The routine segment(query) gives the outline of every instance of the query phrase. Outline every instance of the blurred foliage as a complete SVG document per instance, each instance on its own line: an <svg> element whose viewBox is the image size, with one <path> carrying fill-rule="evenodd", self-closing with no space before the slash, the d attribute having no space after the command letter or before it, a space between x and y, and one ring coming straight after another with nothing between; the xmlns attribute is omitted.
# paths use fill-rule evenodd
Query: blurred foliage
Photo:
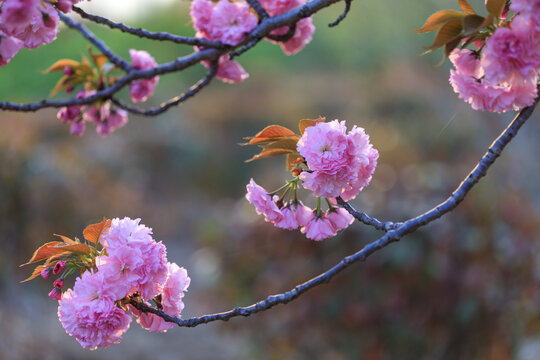
<svg viewBox="0 0 540 360"><path fill-rule="evenodd" d="M3 113L0 122L0 318L0 359L190 358L194 359L536 359L540 349L539 283L540 279L540 194L537 181L540 169L532 157L540 151L540 116L535 114L485 178L455 212L378 253L297 300L252 317L187 329L173 329L166 334L148 334L133 323L120 345L94 352L84 351L61 327L45 281L19 285L32 269L19 267L38 245L51 240L54 233L81 237L84 227L105 217L126 216L141 218L167 246L169 259L187 268L192 279L183 316L187 317L246 305L274 293L283 292L324 271L382 234L357 223L336 238L315 244L296 232L281 231L262 221L243 197L250 176L266 188L277 188L286 172L282 159L267 159L244 165L256 150L236 145L244 138L273 123L295 128L299 119L326 116L364 127L382 156L371 185L352 202L356 207L383 220L399 221L417 215L444 200L476 163L495 136L504 128L512 116L476 113L454 95L447 81L447 69L432 66L441 60L437 55L417 57L430 38L413 34L427 16L442 7L455 8L453 3L426 0L411 2L370 1L354 3L350 16L336 29L325 28L342 10L339 3L315 16L317 28L314 41L295 57L284 57L279 48L265 42L239 59L252 76L243 84L231 86L216 82L185 104L157 118L132 117L128 125L104 140L91 131L82 138L72 137L51 110L33 114ZM60 57L78 58L87 45L76 32L64 31L55 43L31 52L22 51L2 72L1 100L40 100L54 86L56 76L39 74ZM124 57L129 48L146 48L162 63L192 50L171 44L154 44L94 26L90 27ZM186 2L168 12L144 19L137 25L191 35ZM204 71L203 67L162 78L153 102L157 103L189 87Z"/></svg>

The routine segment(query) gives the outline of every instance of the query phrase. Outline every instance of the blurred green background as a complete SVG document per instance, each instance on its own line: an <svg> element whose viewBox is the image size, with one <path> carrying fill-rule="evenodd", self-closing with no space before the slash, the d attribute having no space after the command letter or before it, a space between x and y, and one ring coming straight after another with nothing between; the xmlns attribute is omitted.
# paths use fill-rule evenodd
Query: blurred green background
<svg viewBox="0 0 540 360"><path fill-rule="evenodd" d="M343 257L358 250L382 234L358 223L336 237L316 244L298 233L277 229L261 220L244 198L245 185L251 177L268 189L277 188L286 174L282 158L244 164L257 150L236 145L272 122L294 128L299 119L324 116L364 127L380 152L379 164L371 184L352 202L355 207L383 220L399 221L418 215L444 200L473 166L513 116L476 112L456 97L448 83L448 64L436 68L442 53L418 57L432 37L412 34L434 10L458 7L453 1L420 0L416 1L356 1L348 18L337 28L325 27L342 11L343 3L321 11L313 18L317 28L313 41L297 56L285 57L278 46L262 43L239 59L251 76L244 84L228 85L216 82L182 106L156 118L130 117L130 123L109 137L101 139L90 126L83 138L70 136L68 127L56 119L56 112L47 110L29 114L3 112L0 124L0 359L409 359L540 359L540 220L539 163L533 160L540 151L540 116L535 114L489 173L456 211L343 272L328 285L320 286L291 303L250 317L203 325L193 329L179 328L164 334L148 334L134 322L121 343L108 349L87 352L65 333L56 315L56 303L46 296L52 285L44 280L18 284L32 272L30 267L19 268L37 246L52 239L54 233L80 237L84 226L106 217L139 217L167 247L169 260L187 268L192 280L183 317L227 310L238 305L248 305L274 293L286 291L333 266ZM63 30L55 43L30 52L24 50L0 72L0 99L25 102L46 98L58 75L40 73L60 57L79 58L87 45L78 33ZM146 41L90 25L118 54L127 57L129 48L148 49L160 63L193 51L188 47ZM179 1L167 10L129 21L134 25L192 36L188 13L189 2ZM146 105L154 105L184 91L204 73L202 65L185 72L162 77L155 96Z"/></svg>

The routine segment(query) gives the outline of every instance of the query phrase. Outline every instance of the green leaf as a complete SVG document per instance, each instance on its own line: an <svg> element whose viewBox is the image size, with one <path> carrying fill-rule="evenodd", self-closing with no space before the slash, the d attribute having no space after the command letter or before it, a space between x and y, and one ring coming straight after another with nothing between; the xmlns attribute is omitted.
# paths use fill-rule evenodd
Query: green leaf
<svg viewBox="0 0 540 360"><path fill-rule="evenodd" d="M437 30L441 28L450 21L459 20L467 15L464 13L452 10L443 10L437 12L433 14L428 18L426 22L420 29L414 30L415 33L424 33L433 31Z"/></svg>

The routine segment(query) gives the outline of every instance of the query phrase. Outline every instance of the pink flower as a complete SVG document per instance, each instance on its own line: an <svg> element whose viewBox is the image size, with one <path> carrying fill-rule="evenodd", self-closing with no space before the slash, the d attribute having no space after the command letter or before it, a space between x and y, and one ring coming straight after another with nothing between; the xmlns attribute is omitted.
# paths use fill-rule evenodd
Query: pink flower
<svg viewBox="0 0 540 360"><path fill-rule="evenodd" d="M50 43L56 39L58 31L59 16L55 8L48 3L44 3L44 6L40 6L38 11L33 15L29 24L18 32L13 34L15 36L24 42L24 47L31 49L36 48L44 44Z"/></svg>
<svg viewBox="0 0 540 360"><path fill-rule="evenodd" d="M83 120L79 120L72 123L70 129L70 133L73 135L81 136L84 134L86 127L86 125L84 121Z"/></svg>
<svg viewBox="0 0 540 360"><path fill-rule="evenodd" d="M180 268L176 263L168 263L167 265L168 273L161 298L161 304L165 313L172 316L177 317L183 309L184 305L182 301L185 292L190 283L190 279L187 274L187 272L184 268ZM153 314L147 313L143 313L132 307L130 307L130 311L137 317L137 321L143 328L148 330L151 332L164 332L173 327L175 323L167 322L162 318Z"/></svg>
<svg viewBox="0 0 540 360"><path fill-rule="evenodd" d="M531 22L525 18L520 16L516 16L513 21L510 28L501 27L496 29L494 33L486 41L481 61L481 64L484 70L486 79L491 82L498 83L504 82L512 84L520 84L522 80L534 75L537 68L540 68L540 39L535 39L535 33L532 29Z"/></svg>
<svg viewBox="0 0 540 360"><path fill-rule="evenodd" d="M346 228L354 222L354 218L349 212L342 208L336 208L327 213L327 217L330 221L336 231L338 231Z"/></svg>
<svg viewBox="0 0 540 360"><path fill-rule="evenodd" d="M111 129L114 130L123 127L128 121L128 115L126 111L121 109L112 109L110 113L110 115L108 119Z"/></svg>
<svg viewBox="0 0 540 360"><path fill-rule="evenodd" d="M540 22L540 0L512 0L510 5L510 9L515 12L520 14L519 15L527 18L535 22L537 26L537 29Z"/></svg>
<svg viewBox="0 0 540 360"><path fill-rule="evenodd" d="M193 0L191 7L191 14L195 28L202 37L215 41L220 41L226 44L232 45L236 45L245 39L245 35L257 26L257 17L251 12L248 4L244 0L232 2L228 0L219 0L215 8L212 2L207 0Z"/></svg>
<svg viewBox="0 0 540 360"><path fill-rule="evenodd" d="M306 237L313 240L318 241L335 236L336 235L336 231L331 221L324 215L319 217L315 217L302 228L301 227L301 232L306 234Z"/></svg>
<svg viewBox="0 0 540 360"><path fill-rule="evenodd" d="M57 115L58 119L59 119L64 123L70 123L74 121L79 119L81 116L81 106L79 105L71 105L73 106L64 107L60 109Z"/></svg>
<svg viewBox="0 0 540 360"><path fill-rule="evenodd" d="M518 110L523 107L531 105L536 97L537 93L536 85L537 77L536 75L524 81L522 85L505 86L492 83L484 79L480 80L468 75L465 75L451 69L450 82L455 92L458 93L459 97L470 104L474 110L485 110L495 112L504 112L510 110Z"/></svg>
<svg viewBox="0 0 540 360"><path fill-rule="evenodd" d="M99 347L103 348L108 347L121 341L121 337L128 328L132 319L125 311L115 306L113 301L96 298L92 299L88 299L84 297L80 297L76 289L65 292L59 304L58 313L59 318L64 328L68 334L74 337L83 347L94 350Z"/></svg>
<svg viewBox="0 0 540 360"><path fill-rule="evenodd" d="M156 76L150 79L143 79L130 82L130 93L133 102L143 102L153 95L155 88L159 81L159 76ZM157 64L153 57L147 52L143 50L138 51L131 48L130 53L133 67L137 70L148 70L156 67Z"/></svg>
<svg viewBox="0 0 540 360"><path fill-rule="evenodd" d="M150 299L160 293L167 277L167 264L165 247L161 242L157 243L151 236L151 230L143 225L139 225L140 219L133 220L127 217L121 220L117 218L112 220L111 226L99 241L107 250L108 257L100 259L98 266L98 273L102 273L111 282L116 284L124 290L120 283L125 283L125 287L129 287L129 292L138 291L143 299Z"/></svg>
<svg viewBox="0 0 540 360"><path fill-rule="evenodd" d="M4 0L1 4L0 23L6 31L10 34L17 31L16 28L23 28L29 25L33 17L38 14L38 6L40 2L39 0Z"/></svg>
<svg viewBox="0 0 540 360"><path fill-rule="evenodd" d="M218 69L216 77L222 81L228 83L240 83L249 78L249 75L240 64L236 61L230 60L228 55L224 55L220 57L218 64ZM202 63L206 68L210 68L210 61L203 61Z"/></svg>
<svg viewBox="0 0 540 360"><path fill-rule="evenodd" d="M307 128L297 145L298 152L306 159L308 167L311 172L307 171L302 172L299 176L305 188L312 191L317 196L329 198L341 196L345 200L349 200L355 197L370 181L377 162L378 153L369 142L369 138L362 128L354 127L347 135L345 121L334 120L328 123L323 122Z"/></svg>
<svg viewBox="0 0 540 360"><path fill-rule="evenodd" d="M286 42L276 42L267 38L266 40L275 43L279 43L283 51L287 55L292 55L302 50L311 40L315 29L311 17L302 19L297 23L295 32L292 38ZM306 0L261 0L261 5L266 9L270 16L277 16L305 4ZM272 35L283 35L287 33L289 29L288 27L281 27L271 32Z"/></svg>
<svg viewBox="0 0 540 360"><path fill-rule="evenodd" d="M224 43L230 45L236 45L244 40L246 34L256 27L258 21L256 16L251 12L248 4L244 1L238 1L232 2L228 0L219 0L213 11L210 24L210 38Z"/></svg>
<svg viewBox="0 0 540 360"><path fill-rule="evenodd" d="M467 49L455 49L449 56L450 61L452 62L455 67L457 71L463 74L472 76L478 79L483 76L483 70L480 64L480 60L474 51Z"/></svg>
<svg viewBox="0 0 540 360"><path fill-rule="evenodd" d="M246 199L255 206L256 212L260 215L264 215L267 222L279 222L283 216L283 215L272 198L270 194L263 188L255 183L255 182L252 178L249 183L246 187L247 190Z"/></svg>
<svg viewBox="0 0 540 360"><path fill-rule="evenodd" d="M126 293L122 287L119 287L117 283L111 282L104 272L99 270L95 273L88 271L84 272L81 276L76 279L73 291L77 294L77 298L83 301L91 301L96 299L103 300L109 300L113 302L121 299L125 297Z"/></svg>
<svg viewBox="0 0 540 360"><path fill-rule="evenodd" d="M296 220L299 226L304 226L313 219L315 215L313 209L310 208L306 206L301 202L299 202L299 203L295 205L290 205L293 210L296 217Z"/></svg>
<svg viewBox="0 0 540 360"><path fill-rule="evenodd" d="M0 29L0 66L5 66L19 51L23 47L23 42L15 37L6 35Z"/></svg>
<svg viewBox="0 0 540 360"><path fill-rule="evenodd" d="M311 17L310 18L306 18L299 21L296 26L296 30L294 36L289 40L285 42L281 42L280 45L285 55L294 55L305 47L312 39L313 35L315 31L315 26L313 25Z"/></svg>
<svg viewBox="0 0 540 360"><path fill-rule="evenodd" d="M292 208L292 206L286 206L281 209L282 216L280 220L275 223L276 227L284 229L293 230L297 229L299 225L297 219L296 215Z"/></svg>

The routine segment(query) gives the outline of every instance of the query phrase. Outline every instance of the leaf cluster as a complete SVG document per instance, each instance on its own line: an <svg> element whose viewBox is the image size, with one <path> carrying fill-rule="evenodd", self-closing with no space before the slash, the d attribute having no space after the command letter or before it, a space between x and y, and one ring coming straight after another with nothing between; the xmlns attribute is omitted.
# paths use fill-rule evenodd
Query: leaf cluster
<svg viewBox="0 0 540 360"><path fill-rule="evenodd" d="M462 41L465 41L465 45L477 40L483 40L490 34L490 30L497 19L499 19L506 5L506 0L488 0L486 3L487 16L478 15L467 0L458 0L461 11L449 10L441 10L431 15L420 29L415 30L416 33L424 33L438 31L432 44L426 48L426 53L431 52L440 48L444 47L444 53L446 58Z"/></svg>

